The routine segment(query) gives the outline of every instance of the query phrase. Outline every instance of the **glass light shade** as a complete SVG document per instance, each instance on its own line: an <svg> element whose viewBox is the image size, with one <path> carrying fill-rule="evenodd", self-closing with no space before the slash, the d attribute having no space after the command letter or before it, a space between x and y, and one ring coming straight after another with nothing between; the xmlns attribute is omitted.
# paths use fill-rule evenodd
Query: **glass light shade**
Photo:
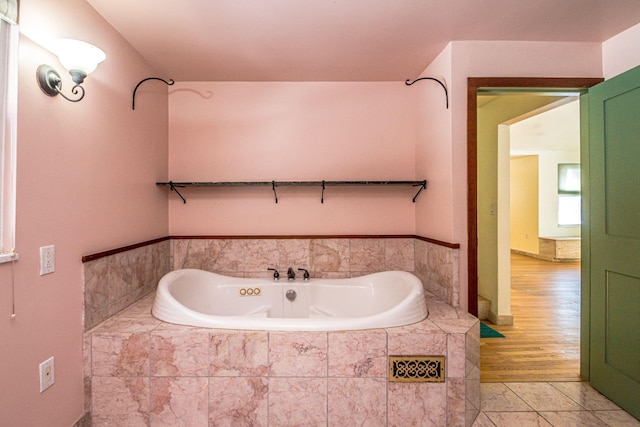
<svg viewBox="0 0 640 427"><path fill-rule="evenodd" d="M52 44L51 49L58 57L61 64L67 71L76 70L81 71L88 75L95 70L98 64L106 58L106 54L100 49L88 43L72 39L57 39Z"/></svg>

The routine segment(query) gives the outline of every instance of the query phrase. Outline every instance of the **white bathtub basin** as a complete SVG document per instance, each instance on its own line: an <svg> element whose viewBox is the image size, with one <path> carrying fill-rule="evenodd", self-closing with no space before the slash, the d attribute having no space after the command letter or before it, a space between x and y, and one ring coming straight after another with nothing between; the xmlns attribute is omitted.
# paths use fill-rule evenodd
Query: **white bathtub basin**
<svg viewBox="0 0 640 427"><path fill-rule="evenodd" d="M428 315L422 283L411 273L400 271L388 271L347 279L313 279L306 281L299 279L294 281L230 277L195 269L184 269L170 272L160 280L151 313L157 318L170 323L202 327L230 329L287 331L319 331L354 330L400 326L422 321ZM285 296L288 290L296 292L295 301L289 301Z"/></svg>

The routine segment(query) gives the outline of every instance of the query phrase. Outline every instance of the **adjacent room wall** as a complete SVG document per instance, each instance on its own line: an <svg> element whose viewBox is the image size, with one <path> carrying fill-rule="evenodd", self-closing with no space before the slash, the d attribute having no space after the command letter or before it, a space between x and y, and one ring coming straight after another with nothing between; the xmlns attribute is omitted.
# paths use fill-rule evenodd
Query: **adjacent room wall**
<svg viewBox="0 0 640 427"><path fill-rule="evenodd" d="M510 208L508 187L509 183L510 136L509 127L502 124L553 102L555 97L532 96L528 94L511 94L507 96L497 96L490 101L482 104L477 111L478 122L477 137L477 182L478 194L477 198L478 208L477 218L478 224L478 293L492 302L491 313L496 316L510 316L510 249L509 212ZM537 240L537 235L531 237Z"/></svg>
<svg viewBox="0 0 640 427"><path fill-rule="evenodd" d="M169 158L169 177L174 181L254 181L399 180L430 179L429 175L416 177L414 161L415 133L414 93L401 82L344 83L326 82L310 83L186 82L177 84L170 89ZM327 187L322 204L320 187L277 187L277 204L271 187L182 189L186 205L174 194L169 195L170 235L313 235L360 234L413 234L415 219L413 197L418 190L411 187Z"/></svg>
<svg viewBox="0 0 640 427"><path fill-rule="evenodd" d="M510 212L511 224L511 231L510 240L512 249L534 254L538 253L538 163L539 157L534 155L516 156L511 158L511 179L510 183L511 197L511 208Z"/></svg>
<svg viewBox="0 0 640 427"><path fill-rule="evenodd" d="M17 248L20 258L15 264L0 264L0 335L3 339L0 360L0 424L16 426L71 426L84 414L82 336L83 283L81 257L85 254L168 235L166 194L155 189L154 181L167 178L167 87L147 86L139 91L136 111L131 111L131 92L137 82L153 73L148 64L84 0L20 0L21 32L19 50L17 213ZM35 69L44 62L53 66L62 74L64 92L71 90L70 78L52 54L41 47L41 43L60 37L76 38L97 45L106 52L107 58L85 81L86 96L80 103L70 103L59 97L51 98L42 93L36 82ZM39 392L38 364L51 356L55 356L55 384L43 393ZM55 245L55 273L39 276L39 246ZM11 319L12 307L12 280L15 291L15 319Z"/></svg>
<svg viewBox="0 0 640 427"><path fill-rule="evenodd" d="M558 163L580 163L580 134L579 101L575 100L562 105L558 105L546 111L539 112L533 116L517 122L511 125L512 153L516 155L537 155L539 159L539 184L538 219L539 237L580 237L580 226L558 226Z"/></svg>

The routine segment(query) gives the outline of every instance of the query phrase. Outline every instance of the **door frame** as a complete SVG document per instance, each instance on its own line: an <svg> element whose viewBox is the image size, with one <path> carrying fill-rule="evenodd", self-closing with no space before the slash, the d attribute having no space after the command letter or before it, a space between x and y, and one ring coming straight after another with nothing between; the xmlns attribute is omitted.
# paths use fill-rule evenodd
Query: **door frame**
<svg viewBox="0 0 640 427"><path fill-rule="evenodd" d="M561 89L574 90L586 89L603 81L603 78L547 78L525 77L468 77L467 82L467 234L468 302L468 312L477 317L478 313L478 256L477 245L478 233L477 216L478 212L477 201L477 105L477 92L479 88L517 88L550 89L557 90Z"/></svg>

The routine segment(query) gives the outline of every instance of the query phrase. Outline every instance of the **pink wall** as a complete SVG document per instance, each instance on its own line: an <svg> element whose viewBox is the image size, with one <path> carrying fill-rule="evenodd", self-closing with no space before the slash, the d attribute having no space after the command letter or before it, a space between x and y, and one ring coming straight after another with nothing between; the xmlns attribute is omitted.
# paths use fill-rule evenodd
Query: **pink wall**
<svg viewBox="0 0 640 427"><path fill-rule="evenodd" d="M428 192L418 202L416 206L416 234L452 243L460 243L453 240L453 223L454 217L452 183L455 176L451 170L453 152L451 142L451 104L447 110L444 90L435 82L426 80L415 83L412 87L420 101L416 123L418 134L415 157L416 169L420 175L429 176ZM451 88L451 48L449 44L421 75L437 78L446 85L449 92ZM449 103L451 103L451 93L449 93Z"/></svg>
<svg viewBox="0 0 640 427"><path fill-rule="evenodd" d="M450 92L450 110L443 109L441 88L427 81L408 88L401 83L185 83L171 87L169 99L171 122L168 128L167 89L161 83L147 82L138 93L136 112L130 110L131 92L137 81L154 74L147 64L84 0L21 0L18 172L18 261L13 272L10 264L0 264L0 334L3 348L0 354L0 420L9 425L71 425L83 414L82 353L82 255L170 234L419 234L461 244L460 263L461 305L466 308L466 79L470 76L516 76L597 77L602 75L601 44L560 43L452 42L423 74L444 77ZM87 98L77 105L43 95L33 79L36 67L44 61L60 68L57 60L37 43L59 37L74 37L96 44L107 52L107 60L86 80ZM280 204L274 204L269 188L230 190L185 190L187 206L170 194L168 208L166 190L153 188L154 181L172 180L301 180L428 179L431 187L412 205L413 189L328 189L325 205L319 203L319 189L279 189ZM56 357L56 384L41 395L38 390L38 364L52 355ZM56 273L38 276L38 246L56 244ZM16 319L11 320L12 276L15 280Z"/></svg>
<svg viewBox="0 0 640 427"><path fill-rule="evenodd" d="M2 341L0 358L0 424L32 426L71 425L83 415L82 337L83 289L81 257L86 254L168 235L166 195L154 187L155 180L167 178L167 88L150 85L140 91L136 111L131 110L131 91L137 82L153 73L146 63L84 0L21 0L21 25L19 79L17 208L17 248L20 258L14 265L16 318L11 320L12 264L0 264L0 334ZM44 95L36 83L35 70L40 63L52 64L63 74L63 89L68 92L70 80L54 56L38 44L59 37L77 38L99 46L108 57L85 82L86 98L77 104ZM56 248L56 272L39 277L38 247L51 244ZM38 364L51 356L55 356L55 385L39 394Z"/></svg>
<svg viewBox="0 0 640 427"><path fill-rule="evenodd" d="M422 75L444 79L449 90L450 108L445 110L443 90L434 82L424 81L408 88L395 83L185 83L170 90L170 176L172 180L221 181L232 180L409 179L429 179L429 187L415 205L389 191L383 198L372 190L344 190L332 198L333 188L329 191L325 205L318 204L318 189L294 189L290 198L284 189L279 189L280 201L276 206L268 189L221 190L184 190L189 202L185 205L174 195L170 196L170 234L175 235L202 234L304 234L411 233L461 244L460 260L461 306L466 307L467 264L466 91L468 77L597 77L602 75L601 45L595 43L506 42L451 42Z"/></svg>
<svg viewBox="0 0 640 427"><path fill-rule="evenodd" d="M438 172L429 174L430 182L437 181L442 183L443 188L436 190L434 185L429 188L434 192L439 191L442 199L451 203L432 204L417 212L417 234L429 236L438 235L444 240L461 244L459 273L460 277L460 306L466 309L468 305L467 296L467 179L466 175L467 119L467 77L602 77L601 43L513 42L462 41L451 42L436 61L421 75L438 74L450 77L447 82L450 94L450 109L443 118L440 103L429 102L421 113L428 117L440 117L438 121L429 119L429 126L436 127L428 134L446 138L450 134L448 142L451 152L449 157L446 148L440 148L442 159L438 158L438 162L446 162L434 166ZM422 217L446 218L450 215L451 221L424 221ZM418 141L418 146L437 143ZM416 170L422 170L420 164Z"/></svg>
<svg viewBox="0 0 640 427"><path fill-rule="evenodd" d="M208 83L177 83L170 91L169 102L170 110L169 137L170 179L177 181L409 180L430 178L415 175L414 159L415 139L415 92L400 82L369 83ZM320 203L321 188L278 188L278 204L274 203L273 193L269 187L256 187L249 189L185 189L186 205L175 195L170 195L170 234L175 235L259 235L414 234L414 205L411 200L417 190L413 188L326 188L324 205Z"/></svg>
<svg viewBox="0 0 640 427"><path fill-rule="evenodd" d="M637 66L640 65L640 23L629 29L611 38L603 43L602 49L604 77L608 79Z"/></svg>

